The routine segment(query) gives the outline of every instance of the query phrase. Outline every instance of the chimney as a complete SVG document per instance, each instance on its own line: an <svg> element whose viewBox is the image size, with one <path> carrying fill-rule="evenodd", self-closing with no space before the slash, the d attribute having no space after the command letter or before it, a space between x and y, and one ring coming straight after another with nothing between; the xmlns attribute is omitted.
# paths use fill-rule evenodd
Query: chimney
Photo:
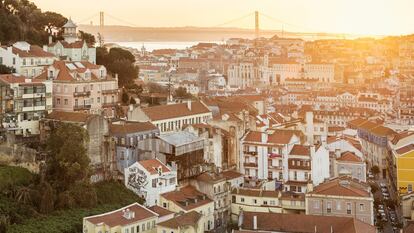
<svg viewBox="0 0 414 233"><path fill-rule="evenodd" d="M255 216L257 215L253 216L253 230L257 230L257 216Z"/></svg>
<svg viewBox="0 0 414 233"><path fill-rule="evenodd" d="M192 101L190 99L187 103L187 108L191 111L192 110L192 106L190 105L192 105Z"/></svg>

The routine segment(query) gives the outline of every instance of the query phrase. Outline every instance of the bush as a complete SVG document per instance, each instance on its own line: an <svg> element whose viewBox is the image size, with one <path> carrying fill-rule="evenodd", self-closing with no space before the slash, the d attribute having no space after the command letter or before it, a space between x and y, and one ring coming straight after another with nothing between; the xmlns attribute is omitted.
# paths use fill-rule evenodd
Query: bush
<svg viewBox="0 0 414 233"><path fill-rule="evenodd" d="M34 175L28 170L24 168L18 167L6 166L0 165L0 190L4 191L5 190L13 186L15 187L20 186L25 186L31 184L34 179Z"/></svg>
<svg viewBox="0 0 414 233"><path fill-rule="evenodd" d="M118 182L112 181L110 182L102 182L95 184L95 185L97 196L98 205L107 204L115 204L128 205L132 203L137 202L141 204L143 203L143 200L130 190L129 190L122 184Z"/></svg>

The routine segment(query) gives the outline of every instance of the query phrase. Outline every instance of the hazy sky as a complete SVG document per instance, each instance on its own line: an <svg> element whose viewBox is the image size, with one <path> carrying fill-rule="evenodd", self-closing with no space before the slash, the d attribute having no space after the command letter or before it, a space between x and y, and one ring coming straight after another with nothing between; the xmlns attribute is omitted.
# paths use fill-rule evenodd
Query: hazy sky
<svg viewBox="0 0 414 233"><path fill-rule="evenodd" d="M261 29L282 29L293 31L308 31L329 32L382 35L387 34L405 34L414 33L414 0L408 0L144 0L69 0L65 1L59 0L33 0L43 10L52 10L72 18L75 22L90 23L99 24L98 11L105 11L105 24L148 26L152 27L191 26L216 26L251 13L256 10L273 18L272 20L262 16L260 19ZM231 23L225 26L253 28L255 18L251 17ZM282 20L283 24L274 20L275 19ZM91 19L87 18L96 15Z"/></svg>

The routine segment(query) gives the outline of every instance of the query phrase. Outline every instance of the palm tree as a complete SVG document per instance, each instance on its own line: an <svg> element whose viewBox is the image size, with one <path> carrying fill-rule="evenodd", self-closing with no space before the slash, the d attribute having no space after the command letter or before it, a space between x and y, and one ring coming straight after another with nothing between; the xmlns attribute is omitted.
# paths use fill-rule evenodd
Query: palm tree
<svg viewBox="0 0 414 233"><path fill-rule="evenodd" d="M31 202L31 192L32 190L28 187L20 187L17 191L16 196L16 200L20 203L27 204Z"/></svg>

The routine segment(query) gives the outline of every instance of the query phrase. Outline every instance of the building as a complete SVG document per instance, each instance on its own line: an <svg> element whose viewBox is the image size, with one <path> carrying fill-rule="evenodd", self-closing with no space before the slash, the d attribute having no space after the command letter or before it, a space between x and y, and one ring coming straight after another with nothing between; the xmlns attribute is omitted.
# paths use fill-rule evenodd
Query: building
<svg viewBox="0 0 414 233"><path fill-rule="evenodd" d="M71 112L72 111L80 111L95 114L100 114L102 111L107 117L115 117L115 108L118 104L119 100L118 95L118 83L117 78L113 78L108 75L105 67L101 65L95 65L89 62L75 62L55 61L52 65L47 67L40 77L43 77L53 81L53 106L54 110Z"/></svg>
<svg viewBox="0 0 414 233"><path fill-rule="evenodd" d="M174 191L162 194L160 197L159 205L168 210L172 211L176 213L188 213L194 211L202 215L200 222L201 228L202 229L200 232L208 231L214 229L214 202L205 194L198 191L192 186L188 185L189 186L182 187Z"/></svg>
<svg viewBox="0 0 414 233"><path fill-rule="evenodd" d="M83 218L83 233L96 233L109 232L130 233L137 232L152 233L156 233L156 225L158 217L158 214L137 203L132 204L124 207L117 210L102 214L87 217Z"/></svg>
<svg viewBox="0 0 414 233"><path fill-rule="evenodd" d="M31 45L24 41L19 41L8 47L6 46L0 46L0 65L4 65L13 68L15 72L26 77L31 78L35 77L42 73L45 66L51 65L58 58L53 54L45 51L40 47L36 45Z"/></svg>
<svg viewBox="0 0 414 233"><path fill-rule="evenodd" d="M410 220L414 220L414 192L409 192L411 193L406 193L401 195L399 199L400 202L399 202L401 206L402 214L403 217Z"/></svg>
<svg viewBox="0 0 414 233"><path fill-rule="evenodd" d="M52 110L52 85L51 81L39 79L29 79L23 76L11 75L0 75L0 93L1 125L4 130L12 132L16 135L27 136L39 134L39 121L44 117Z"/></svg>
<svg viewBox="0 0 414 233"><path fill-rule="evenodd" d="M289 233L295 233L299 232L314 233L314 232L321 233L375 233L376 231L375 227L355 219L348 217L321 216L309 215L288 214L272 213L248 212L244 212L239 221L239 230L233 230L234 233L270 232Z"/></svg>
<svg viewBox="0 0 414 233"><path fill-rule="evenodd" d="M345 175L351 176L351 177L360 180L358 181L366 182L366 176L367 172L366 167L366 163L358 156L352 152L347 151L341 154L340 157L335 159L333 169L334 167L334 177L337 177Z"/></svg>
<svg viewBox="0 0 414 233"><path fill-rule="evenodd" d="M110 124L109 129L110 135L114 142L115 146L113 153L114 160L116 161L116 167L118 172L123 173L125 168L129 167L137 161L145 159L140 155L139 144L145 140L150 138L154 138L159 135L159 129L149 122L130 122L120 121L118 122L114 122Z"/></svg>
<svg viewBox="0 0 414 233"><path fill-rule="evenodd" d="M174 191L176 187L177 183L177 172L168 167L157 159L152 159L150 160L144 160L136 162L130 166L125 169L124 173L125 179L124 177L125 186L144 199L145 199L145 205L150 206L157 205L159 201L159 196L164 193Z"/></svg>
<svg viewBox="0 0 414 233"><path fill-rule="evenodd" d="M208 120L212 119L212 114L210 110L202 102L198 101L189 101L186 103L182 103L165 105L161 105L152 107L144 108L137 107L129 110L128 113L128 120L133 121L149 121L158 127L161 133L164 134L176 131L182 130L183 126L187 124L194 124L207 123Z"/></svg>
<svg viewBox="0 0 414 233"><path fill-rule="evenodd" d="M334 178L326 181L323 183L315 187L306 194L306 214L309 215L335 216L340 217L352 217L366 223L373 225L374 223L374 199L373 195L370 191L370 186L366 183L344 176L342 177Z"/></svg>
<svg viewBox="0 0 414 233"><path fill-rule="evenodd" d="M86 41L81 41L78 37L77 30L77 26L70 18L63 27L63 33L64 41L57 41L53 43L50 40L48 45L44 45L43 50L53 54L58 57L62 60L70 61L74 62L87 61L93 64L96 64L96 48L92 46L87 44Z"/></svg>
<svg viewBox="0 0 414 233"><path fill-rule="evenodd" d="M230 192L231 188L229 183L227 181L226 177L219 173L205 172L190 181L191 184L198 190L205 194L214 201L214 215L215 229L225 226L227 226L230 214Z"/></svg>
<svg viewBox="0 0 414 233"><path fill-rule="evenodd" d="M166 221L160 222L157 225L157 233L173 233L177 232L184 233L194 233L203 232L204 228L202 222L201 223L202 218L202 214L199 213L195 211L179 214L173 218L170 219Z"/></svg>
<svg viewBox="0 0 414 233"><path fill-rule="evenodd" d="M409 193L413 192L414 180L414 144L411 140L410 144L408 144L399 148L395 148L391 153L392 158L394 162L393 166L395 171L393 175L394 181L397 188L396 190L400 195Z"/></svg>
<svg viewBox="0 0 414 233"><path fill-rule="evenodd" d="M40 141L45 142L49 137L55 128L62 124L73 124L83 128L87 131L89 138L88 142L86 146L87 150L87 154L90 160L90 166L92 170L91 181L96 182L101 181L105 179L112 178L113 172L117 169L114 165L114 160L110 153L111 149L111 146L108 139L109 135L109 129L108 122L102 115L82 113L83 112L71 112L53 111L42 119L40 122Z"/></svg>

